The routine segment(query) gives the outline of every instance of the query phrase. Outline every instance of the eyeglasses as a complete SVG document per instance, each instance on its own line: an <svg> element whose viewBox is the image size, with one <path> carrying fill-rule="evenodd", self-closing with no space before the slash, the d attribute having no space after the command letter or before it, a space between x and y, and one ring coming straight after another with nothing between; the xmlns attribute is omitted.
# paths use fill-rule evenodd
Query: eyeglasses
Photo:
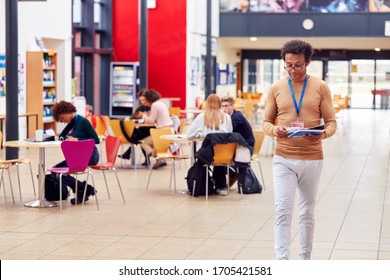
<svg viewBox="0 0 390 280"><path fill-rule="evenodd" d="M297 71L301 71L305 66L303 65L301 66L286 66L283 68L287 71L295 70Z"/></svg>

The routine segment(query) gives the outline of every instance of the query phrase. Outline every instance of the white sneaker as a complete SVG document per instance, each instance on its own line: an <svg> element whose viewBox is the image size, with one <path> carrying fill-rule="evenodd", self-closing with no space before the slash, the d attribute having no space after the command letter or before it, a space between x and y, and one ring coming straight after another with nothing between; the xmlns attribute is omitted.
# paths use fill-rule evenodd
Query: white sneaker
<svg viewBox="0 0 390 280"><path fill-rule="evenodd" d="M219 195L225 196L229 193L227 193L227 189L225 188L223 189L218 189L216 190L216 194Z"/></svg>

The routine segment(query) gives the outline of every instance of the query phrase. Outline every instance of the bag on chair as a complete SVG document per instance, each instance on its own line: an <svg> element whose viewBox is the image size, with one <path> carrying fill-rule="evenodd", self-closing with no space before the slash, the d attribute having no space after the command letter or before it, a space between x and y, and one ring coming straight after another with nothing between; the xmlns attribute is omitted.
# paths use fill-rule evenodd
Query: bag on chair
<svg viewBox="0 0 390 280"><path fill-rule="evenodd" d="M202 196L206 194L206 169L200 161L197 161L190 168L188 171L186 179L187 181L188 190L188 194L193 195L196 197L198 196ZM211 195L215 193L214 184L210 170L208 168L207 172L209 172L208 181L208 195ZM193 192L194 183L195 181L195 192Z"/></svg>
<svg viewBox="0 0 390 280"><path fill-rule="evenodd" d="M243 194L247 194L260 193L262 192L262 186L257 178L256 174L254 172L250 166L248 166L247 169L245 179L245 184L243 188Z"/></svg>
<svg viewBox="0 0 390 280"><path fill-rule="evenodd" d="M45 196L46 200L52 201L56 201L60 200L60 193L59 178L56 176L50 173L45 175L44 188L45 186ZM63 184L62 187L62 200L66 200L69 194L67 186Z"/></svg>

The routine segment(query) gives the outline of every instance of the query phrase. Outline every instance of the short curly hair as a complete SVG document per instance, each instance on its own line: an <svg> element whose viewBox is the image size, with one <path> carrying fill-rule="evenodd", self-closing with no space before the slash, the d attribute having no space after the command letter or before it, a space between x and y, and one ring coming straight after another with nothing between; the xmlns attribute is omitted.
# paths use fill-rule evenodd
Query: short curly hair
<svg viewBox="0 0 390 280"><path fill-rule="evenodd" d="M61 121L59 119L62 114L76 113L76 108L72 103L65 101L61 101L59 102L54 104L52 108L52 112L54 120L57 122Z"/></svg>
<svg viewBox="0 0 390 280"><path fill-rule="evenodd" d="M161 98L161 97L160 93L155 90L151 89L148 89L143 95L147 101L150 101L148 102L153 103Z"/></svg>
<svg viewBox="0 0 390 280"><path fill-rule="evenodd" d="M284 61L285 59L286 54L303 54L305 57L305 62L307 62L311 61L314 51L313 47L309 43L299 40L292 40L287 42L283 45L283 46L281 50L281 57Z"/></svg>

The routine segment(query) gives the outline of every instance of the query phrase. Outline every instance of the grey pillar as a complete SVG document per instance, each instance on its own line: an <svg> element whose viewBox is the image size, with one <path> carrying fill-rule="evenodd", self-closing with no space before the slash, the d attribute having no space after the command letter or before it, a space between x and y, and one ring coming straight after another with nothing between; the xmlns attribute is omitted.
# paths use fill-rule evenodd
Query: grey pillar
<svg viewBox="0 0 390 280"><path fill-rule="evenodd" d="M207 20L206 41L206 46L205 67L205 100L211 94L212 86L211 74L212 68L212 64L211 43L211 32L212 8L211 10L212 5L211 0L207 0Z"/></svg>
<svg viewBox="0 0 390 280"><path fill-rule="evenodd" d="M5 4L6 28L6 140L17 140L19 136L18 107L18 11L17 9L18 1L12 0L6 0ZM13 159L18 158L18 149L7 147L6 150L6 159Z"/></svg>
<svg viewBox="0 0 390 280"><path fill-rule="evenodd" d="M148 46L147 42L148 28L148 17L147 0L139 0L139 32L140 36L139 45L139 57L140 67L139 71L140 85L140 89L148 87L148 74L147 76L148 70L147 68L148 64Z"/></svg>

